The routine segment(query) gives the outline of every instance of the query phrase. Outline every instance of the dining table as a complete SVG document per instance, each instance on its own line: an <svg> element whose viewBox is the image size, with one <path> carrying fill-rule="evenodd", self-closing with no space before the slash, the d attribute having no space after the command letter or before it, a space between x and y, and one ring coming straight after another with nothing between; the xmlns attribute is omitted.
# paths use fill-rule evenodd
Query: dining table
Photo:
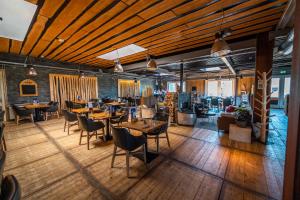
<svg viewBox="0 0 300 200"><path fill-rule="evenodd" d="M96 111L100 111L100 109L98 108L74 108L76 109L71 109L71 112L79 114L83 114L92 113Z"/></svg>
<svg viewBox="0 0 300 200"><path fill-rule="evenodd" d="M106 125L105 141L111 140L112 138L111 134L110 133L110 119L113 118L119 117L123 115L123 113L119 112L115 112L117 113L113 114L109 112L103 112L99 113L93 113L89 114L89 118L95 120L104 121L106 122L105 126Z"/></svg>
<svg viewBox="0 0 300 200"><path fill-rule="evenodd" d="M31 104L26 104L24 105L25 109L32 110L34 110L34 120L35 122L39 121L43 121L44 119L44 118L41 113L42 109L50 108L48 107L50 106L46 103L29 103Z"/></svg>
<svg viewBox="0 0 300 200"><path fill-rule="evenodd" d="M148 150L148 146L147 137L149 133L160 128L164 125L168 123L164 121L155 120L151 119L143 119L141 120L128 122L120 124L119 126L122 127L138 131L142 132L143 134L146 138L145 149L146 147L146 157L147 163L149 163L157 157L160 155L156 152L152 152ZM143 160L143 156L138 154L134 156L137 157L139 159Z"/></svg>

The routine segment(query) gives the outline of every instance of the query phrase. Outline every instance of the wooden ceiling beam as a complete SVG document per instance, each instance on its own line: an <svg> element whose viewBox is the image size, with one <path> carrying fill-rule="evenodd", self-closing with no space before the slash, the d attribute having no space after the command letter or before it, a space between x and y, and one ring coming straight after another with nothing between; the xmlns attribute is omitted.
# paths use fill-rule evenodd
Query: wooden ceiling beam
<svg viewBox="0 0 300 200"><path fill-rule="evenodd" d="M70 61L77 61L75 60L77 59L81 59L79 58L84 57L83 59L89 59L93 57L94 56L95 56L100 53L101 52L99 52L95 50L93 52L95 51L98 52L91 55L87 55L89 54L88 52L84 53L75 59L71 59ZM277 5L279 4L277 3L283 3L281 2L285 0L280 0L275 2L278 4L274 4ZM272 7L273 6L274 6L273 2L274 3L273 1L272 3L268 4L268 5ZM101 47L99 46L96 48L100 49ZM266 7L263 7L263 9L266 9ZM206 10L206 9L207 8L203 9ZM257 11L256 9L255 11ZM111 40L110 42L112 42ZM89 52L91 52L90 50ZM203 15L203 12L202 13Z"/></svg>
<svg viewBox="0 0 300 200"><path fill-rule="evenodd" d="M60 33L64 31L67 27L77 19L77 17L81 15L89 6L89 5L93 3L93 0L74 0L70 1L52 22L50 26L47 27L47 28L40 39L34 47L30 53L31 56L38 57L54 40L58 40L57 37Z"/></svg>
<svg viewBox="0 0 300 200"><path fill-rule="evenodd" d="M3 52L8 52L9 50L9 39L1 37L0 38L0 50L1 54Z"/></svg>
<svg viewBox="0 0 300 200"><path fill-rule="evenodd" d="M107 35L112 34L114 35L120 33L116 31L113 30L115 29L119 30L128 28L126 26L130 27L130 23L133 27L133 20L130 22L127 21L134 17L136 21L143 22L142 18L135 16L137 13L142 11L149 6L154 5L152 4L157 3L157 0L152 1L146 0L140 0L142 1L138 1L129 7L128 7L115 17L107 22L104 26L102 26L92 33L93 34L86 35L84 41L79 41L77 42L66 50L60 53L59 57L57 57L54 59L67 60L62 58L66 56L67 56L71 53L73 53L77 50L81 51L82 47L87 46L85 45L90 45L90 42L94 42L96 40L100 37L107 39ZM128 23L126 24L124 26L124 23Z"/></svg>

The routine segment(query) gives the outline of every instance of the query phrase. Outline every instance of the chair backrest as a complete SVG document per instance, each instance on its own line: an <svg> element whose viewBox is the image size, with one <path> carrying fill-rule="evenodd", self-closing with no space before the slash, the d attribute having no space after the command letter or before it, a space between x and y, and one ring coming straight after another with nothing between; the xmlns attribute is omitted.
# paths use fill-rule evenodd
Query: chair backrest
<svg viewBox="0 0 300 200"><path fill-rule="evenodd" d="M58 111L58 102L53 102L47 110L50 112L54 112Z"/></svg>
<svg viewBox="0 0 300 200"><path fill-rule="evenodd" d="M145 143L145 138L141 137L137 137L130 134L128 130L126 128L122 128L111 126L113 139L116 146L123 149L124 150L133 150Z"/></svg>
<svg viewBox="0 0 300 200"><path fill-rule="evenodd" d="M3 110L1 110L0 113L0 122L3 122L4 120L5 111Z"/></svg>
<svg viewBox="0 0 300 200"><path fill-rule="evenodd" d="M78 118L79 127L83 130L86 131L88 130L88 120L86 116L84 115L79 115L77 116Z"/></svg>
<svg viewBox="0 0 300 200"><path fill-rule="evenodd" d="M71 107L70 101L66 100L65 103L67 108L70 109Z"/></svg>
<svg viewBox="0 0 300 200"><path fill-rule="evenodd" d="M4 178L3 183L1 189L1 200L20 200L21 198L21 189L20 185L17 180L13 175L9 175Z"/></svg>
<svg viewBox="0 0 300 200"><path fill-rule="evenodd" d="M219 102L218 98L212 98L211 100L211 104L214 105L218 105L219 103Z"/></svg>
<svg viewBox="0 0 300 200"><path fill-rule="evenodd" d="M2 188L3 176L4 166L6 158L6 153L2 150L0 150L0 188ZM1 194L1 189L0 192Z"/></svg>
<svg viewBox="0 0 300 200"><path fill-rule="evenodd" d="M33 113L33 110L28 110L24 108L22 108L16 105L13 105L12 107L15 113L16 114L22 116L28 115Z"/></svg>
<svg viewBox="0 0 300 200"><path fill-rule="evenodd" d="M77 115L74 113L67 111L69 110L63 109L65 110L62 110L63 115L66 121L72 122L77 121Z"/></svg>
<svg viewBox="0 0 300 200"><path fill-rule="evenodd" d="M169 114L162 112L157 112L152 119L162 121L164 121L168 122L169 118Z"/></svg>
<svg viewBox="0 0 300 200"><path fill-rule="evenodd" d="M232 105L232 103L231 98L227 98L223 99L223 106L225 107L231 105Z"/></svg>

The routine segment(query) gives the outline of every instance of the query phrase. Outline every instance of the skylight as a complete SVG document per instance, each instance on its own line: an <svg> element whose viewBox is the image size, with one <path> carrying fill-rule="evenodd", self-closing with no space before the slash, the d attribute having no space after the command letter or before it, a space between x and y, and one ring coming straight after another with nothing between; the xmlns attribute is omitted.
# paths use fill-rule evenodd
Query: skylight
<svg viewBox="0 0 300 200"><path fill-rule="evenodd" d="M0 37L2 37L16 40L23 41L25 37L32 20L33 17L37 8L37 6L33 4L23 0L0 0L0 19L1 17L0 26Z"/></svg>
<svg viewBox="0 0 300 200"><path fill-rule="evenodd" d="M98 56L96 57L99 58L109 60L116 60L117 58L121 58L127 56L144 51L147 50L144 48L134 44L130 44L130 45L123 47L108 53Z"/></svg>
<svg viewBox="0 0 300 200"><path fill-rule="evenodd" d="M202 71L209 72L214 71L218 71L222 69L219 67L212 67L208 68L200 69Z"/></svg>

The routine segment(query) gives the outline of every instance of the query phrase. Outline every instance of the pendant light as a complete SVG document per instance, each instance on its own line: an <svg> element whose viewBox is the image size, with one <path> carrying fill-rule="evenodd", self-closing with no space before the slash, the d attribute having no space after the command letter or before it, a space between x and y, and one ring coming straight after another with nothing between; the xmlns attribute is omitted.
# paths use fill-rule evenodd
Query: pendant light
<svg viewBox="0 0 300 200"><path fill-rule="evenodd" d="M124 71L124 70L118 58L116 61L115 59L115 63L114 72L119 73L125 72Z"/></svg>
<svg viewBox="0 0 300 200"><path fill-rule="evenodd" d="M157 64L154 59L151 58L149 54L147 56L147 70L154 71L156 71L158 68Z"/></svg>
<svg viewBox="0 0 300 200"><path fill-rule="evenodd" d="M117 50L117 59L113 62L115 62L114 72L119 73L125 72L124 71L124 70L120 62L119 57L118 48Z"/></svg>
<svg viewBox="0 0 300 200"><path fill-rule="evenodd" d="M79 78L81 79L85 78L85 73L83 71L79 71Z"/></svg>
<svg viewBox="0 0 300 200"><path fill-rule="evenodd" d="M36 70L33 66L32 64L28 65L26 64L27 58L27 56L25 60L24 66L28 68L28 70L27 75L30 76L37 76L38 75ZM30 62L30 59L29 60Z"/></svg>
<svg viewBox="0 0 300 200"><path fill-rule="evenodd" d="M229 46L226 41L225 41L223 37L228 36L226 35L231 33L222 31L222 26L224 18L224 11L222 6L222 19L220 27L220 31L219 32L215 34L215 38L216 38L212 47L211 52L211 56L216 57L221 57L226 55L230 53L231 51L230 47Z"/></svg>

